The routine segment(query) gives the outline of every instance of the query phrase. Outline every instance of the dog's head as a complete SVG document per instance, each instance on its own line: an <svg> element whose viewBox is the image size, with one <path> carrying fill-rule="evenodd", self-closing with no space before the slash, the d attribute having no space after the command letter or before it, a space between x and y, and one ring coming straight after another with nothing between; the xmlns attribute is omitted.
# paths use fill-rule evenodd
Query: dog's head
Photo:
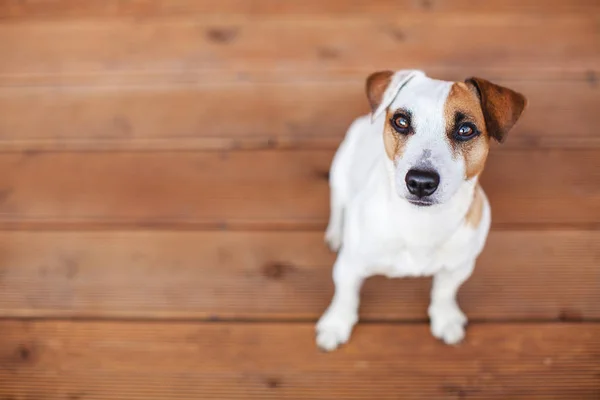
<svg viewBox="0 0 600 400"><path fill-rule="evenodd" d="M373 121L384 117L383 132L385 150L393 170L393 184L398 195L416 205L423 206L446 203L465 182L473 182L483 170L492 138L500 142L504 141L506 135L519 118L527 103L524 96L512 90L479 78L471 78L463 82L451 82L432 79L418 70L404 70L399 72L384 71L375 73L369 76L366 83L367 94L372 110Z"/></svg>

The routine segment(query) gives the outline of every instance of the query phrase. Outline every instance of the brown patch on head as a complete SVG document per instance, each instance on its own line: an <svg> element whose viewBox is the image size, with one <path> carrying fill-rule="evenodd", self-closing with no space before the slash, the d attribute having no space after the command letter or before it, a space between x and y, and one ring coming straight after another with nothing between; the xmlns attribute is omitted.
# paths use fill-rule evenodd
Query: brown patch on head
<svg viewBox="0 0 600 400"><path fill-rule="evenodd" d="M447 138L451 144L455 158L463 157L466 171L466 178L470 179L480 174L483 170L489 149L489 136L487 132L484 115L477 94L464 83L458 82L453 84L445 103L444 116L446 123ZM469 122L475 125L482 134L467 141L458 141L453 137L459 123Z"/></svg>
<svg viewBox="0 0 600 400"><path fill-rule="evenodd" d="M388 111L386 115L386 120L384 124L384 130L383 134L385 150L388 157L390 159L393 161L402 156L405 147L408 140L409 136L400 134L394 129L391 123L391 119L393 118L394 112Z"/></svg>
<svg viewBox="0 0 600 400"><path fill-rule="evenodd" d="M366 83L366 91L367 95L371 108L373 112L377 109L381 102L383 95L389 84L394 74L392 71L380 71L372 74L367 78Z"/></svg>
<svg viewBox="0 0 600 400"><path fill-rule="evenodd" d="M483 195L481 187L477 185L474 192L474 196L469 209L465 217L465 221L467 225L474 228L478 227L482 217L483 211Z"/></svg>

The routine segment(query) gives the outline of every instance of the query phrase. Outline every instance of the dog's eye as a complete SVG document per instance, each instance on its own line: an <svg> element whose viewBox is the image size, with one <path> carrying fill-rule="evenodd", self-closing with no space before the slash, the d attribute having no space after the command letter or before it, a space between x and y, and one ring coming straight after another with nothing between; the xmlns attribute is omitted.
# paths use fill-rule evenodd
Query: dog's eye
<svg viewBox="0 0 600 400"><path fill-rule="evenodd" d="M395 115L392 120L392 124L396 131L404 134L409 133L410 129L410 121L406 116L399 114L401 115Z"/></svg>
<svg viewBox="0 0 600 400"><path fill-rule="evenodd" d="M458 134L462 136L469 136L473 134L473 128L467 125L464 125L460 127L458 131Z"/></svg>
<svg viewBox="0 0 600 400"><path fill-rule="evenodd" d="M474 137L478 134L478 132L476 128L473 124L469 123L465 123L461 125L460 125L456 131L454 135L457 140L468 140Z"/></svg>

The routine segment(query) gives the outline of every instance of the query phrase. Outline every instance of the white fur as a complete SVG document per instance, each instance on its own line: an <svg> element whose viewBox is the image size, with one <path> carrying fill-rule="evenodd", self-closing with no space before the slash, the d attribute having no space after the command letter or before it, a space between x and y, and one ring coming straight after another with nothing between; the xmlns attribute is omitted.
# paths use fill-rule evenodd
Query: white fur
<svg viewBox="0 0 600 400"><path fill-rule="evenodd" d="M456 294L460 286L472 273L476 260L486 241L491 219L490 207L485 195L481 221L475 229L465 224L465 216L472 201L478 178L466 180L464 160L454 158L445 132L444 107L452 83L430 79L418 71L399 71L382 97L392 111L402 107L411 111L415 134L410 137L401 157L392 161L386 155L383 142L385 114L377 109L373 120L368 116L359 117L349 129L333 160L330 176L331 198L331 215L325 238L333 250L340 250L333 269L335 292L332 302L317 324L317 345L328 352L347 341L358 318L359 294L363 280L375 274L389 277L434 276L429 312L432 335L451 345L462 340L467 319L457 305ZM440 186L431 197L436 204L428 207L416 206L406 200L410 197L403 178L409 169L423 166L435 169L440 175Z"/></svg>

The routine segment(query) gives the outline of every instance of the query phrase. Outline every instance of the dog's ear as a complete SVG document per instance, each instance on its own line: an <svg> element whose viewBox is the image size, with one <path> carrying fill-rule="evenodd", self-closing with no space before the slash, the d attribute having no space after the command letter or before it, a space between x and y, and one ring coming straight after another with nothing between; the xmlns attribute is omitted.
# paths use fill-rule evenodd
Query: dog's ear
<svg viewBox="0 0 600 400"><path fill-rule="evenodd" d="M507 134L517 121L527 105L527 100L522 94L507 88L492 83L483 79L474 77L466 80L465 82L479 97L485 120L486 128L489 134L499 142L503 142Z"/></svg>
<svg viewBox="0 0 600 400"><path fill-rule="evenodd" d="M372 112L372 122L382 114L384 110L388 108L404 85L405 85L413 78L418 75L424 75L423 71L415 70L402 70L397 72L387 71L376 72L370 75L366 81L366 91Z"/></svg>

